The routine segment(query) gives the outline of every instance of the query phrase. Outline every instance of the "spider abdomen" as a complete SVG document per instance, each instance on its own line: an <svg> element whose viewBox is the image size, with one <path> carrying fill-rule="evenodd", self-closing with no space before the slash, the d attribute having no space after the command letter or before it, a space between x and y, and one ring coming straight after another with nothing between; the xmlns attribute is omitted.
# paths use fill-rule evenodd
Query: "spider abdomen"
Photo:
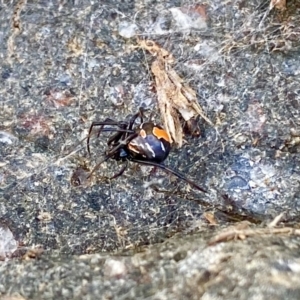
<svg viewBox="0 0 300 300"><path fill-rule="evenodd" d="M162 127L151 122L147 122L141 124L137 130L138 136L129 142L127 146L129 151L132 157L143 160L151 161L159 163L163 162L167 157L169 153L171 148L170 139L166 131Z"/></svg>

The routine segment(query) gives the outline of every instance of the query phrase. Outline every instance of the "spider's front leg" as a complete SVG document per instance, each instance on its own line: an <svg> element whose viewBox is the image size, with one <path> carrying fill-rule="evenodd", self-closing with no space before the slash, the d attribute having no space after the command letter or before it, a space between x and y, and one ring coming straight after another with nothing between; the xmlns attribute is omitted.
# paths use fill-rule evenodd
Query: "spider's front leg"
<svg viewBox="0 0 300 300"><path fill-rule="evenodd" d="M99 162L93 169L89 175L88 178L90 178L93 173L99 168L101 164L111 158L111 159L120 160L125 160L128 156L128 154L125 148L130 141L138 136L138 134L134 132L129 136L128 137L123 139L124 140L120 140L109 149L106 151L104 159ZM126 167L125 168L121 173L120 175L116 176L117 177L119 176L125 171Z"/></svg>
<svg viewBox="0 0 300 300"><path fill-rule="evenodd" d="M115 131L119 131L111 137L109 139L107 143L110 147L111 144L116 145L117 143L118 142L123 139L122 145L123 143L124 145L124 140L126 140L130 135L131 134L135 133L134 126L136 119L140 117L140 122L142 125L143 121L144 114L144 110L141 106L139 109L139 112L133 115L129 121L130 122L119 122L119 125L120 129Z"/></svg>
<svg viewBox="0 0 300 300"><path fill-rule="evenodd" d="M134 131L133 130L129 130L127 129L128 125L128 122L127 124L123 124L119 126L120 128L116 130L117 132L111 136L108 140L107 145L109 146L113 145L112 146L118 145L117 144L123 137L125 140L126 136L126 133L134 133Z"/></svg>
<svg viewBox="0 0 300 300"><path fill-rule="evenodd" d="M117 126L121 128L128 125L127 124L126 122L118 122L109 118L108 118L101 122L97 121L92 122L91 126L90 126L88 135L87 140L87 149L90 156L90 138L94 127L100 127L99 132L98 130L97 139L100 135L100 134L103 130L108 131L116 131L119 129L115 128L117 129L110 128L109 130L105 130L104 127L105 126Z"/></svg>
<svg viewBox="0 0 300 300"><path fill-rule="evenodd" d="M137 118L140 118L140 122L142 125L143 121L144 113L145 109L141 107L140 106L138 113L134 114L129 121L128 128L129 130L133 130L133 127L135 122Z"/></svg>

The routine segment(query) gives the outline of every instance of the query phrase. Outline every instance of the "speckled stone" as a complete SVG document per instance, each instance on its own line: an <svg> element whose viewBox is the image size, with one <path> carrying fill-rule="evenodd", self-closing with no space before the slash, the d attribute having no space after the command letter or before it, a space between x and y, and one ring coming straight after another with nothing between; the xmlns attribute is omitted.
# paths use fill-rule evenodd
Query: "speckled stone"
<svg viewBox="0 0 300 300"><path fill-rule="evenodd" d="M191 6L191 1L89 1L22 1L2 1L0 11L0 225L8 227L20 245L20 253L0 264L0 296L18 295L28 299L93 299L100 295L104 299L230 299L299 299L299 239L294 236L279 236L253 237L248 240L207 246L207 240L225 226L245 219L257 226L262 226L284 211L282 220L292 226L299 216L300 192L300 121L299 59L300 23L299 5L296 0L288 2L288 10L281 12L274 9L269 13L266 1L211 1L205 6ZM199 104L215 125L214 129L200 119L201 137L187 137L183 147L172 151L165 164L182 172L210 192L204 195L176 178L161 171L132 164L123 176L113 181L105 180L122 167L117 161L104 162L91 180L83 180L97 163L104 152L108 135L91 138L91 157L86 150L85 139L92 121L109 118L123 120L143 106L159 121L155 90L149 66L153 60L150 54L134 47L136 38L127 39L119 34L120 25L127 22L140 38L152 39L173 54L176 62L174 68L197 92ZM46 251L35 260L18 259L29 249L38 245ZM170 10L177 7L193 21L193 26L174 20ZM216 224L212 230L204 214L214 211ZM113 256L123 249L138 249L123 256ZM194 18L204 18L200 23Z"/></svg>

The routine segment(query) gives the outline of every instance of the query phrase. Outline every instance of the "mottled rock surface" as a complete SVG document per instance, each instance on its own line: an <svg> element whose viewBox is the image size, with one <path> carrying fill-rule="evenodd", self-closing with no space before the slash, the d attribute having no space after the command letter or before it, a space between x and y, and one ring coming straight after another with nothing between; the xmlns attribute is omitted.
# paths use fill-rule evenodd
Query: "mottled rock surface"
<svg viewBox="0 0 300 300"><path fill-rule="evenodd" d="M275 217L284 213L274 227L298 228L300 196L300 56L300 6L298 1L288 1L286 11L269 10L267 1L209 1L206 5L189 1L104 1L1 1L0 8L0 225L5 234L1 237L0 296L14 296L23 299L94 299L100 295L103 299L243 299L299 299L300 257L298 231L277 233L271 229L261 232ZM159 170L132 164L123 176L113 181L105 180L120 169L120 162L106 161L89 181L85 179L104 153L108 134L91 140L91 156L87 154L85 139L92 121L109 118L124 120L143 106L159 121L153 77L149 67L154 58L136 47L136 37L153 40L173 54L175 61L174 69L197 93L197 99L214 127L200 119L201 137L187 137L183 148L172 150L166 164L182 172L210 192L203 194L182 181ZM239 232L232 241L220 240L215 245L208 242L226 227L238 228L241 220L247 220L251 229L258 233L248 236ZM19 248L12 255L17 241Z"/></svg>

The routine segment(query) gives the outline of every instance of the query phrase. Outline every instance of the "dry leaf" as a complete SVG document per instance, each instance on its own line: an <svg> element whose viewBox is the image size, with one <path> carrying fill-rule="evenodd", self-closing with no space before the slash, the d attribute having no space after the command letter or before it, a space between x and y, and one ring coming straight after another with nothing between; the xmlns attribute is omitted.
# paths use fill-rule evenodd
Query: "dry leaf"
<svg viewBox="0 0 300 300"><path fill-rule="evenodd" d="M203 215L205 218L209 223L209 224L214 225L218 225L218 223L216 219L215 218L214 214L211 212L205 212Z"/></svg>
<svg viewBox="0 0 300 300"><path fill-rule="evenodd" d="M286 8L286 0L271 0L270 3L269 9L271 10L272 9L275 7L277 9L281 10L285 10Z"/></svg>
<svg viewBox="0 0 300 300"><path fill-rule="evenodd" d="M242 222L236 226L232 226L222 231L210 239L208 243L210 245L214 245L221 242L225 242L239 239L243 240L249 237L257 236L272 235L278 234L279 235L291 235L300 236L300 230L297 228L288 227L278 228L250 228L246 222Z"/></svg>
<svg viewBox="0 0 300 300"><path fill-rule="evenodd" d="M180 115L186 122L191 119L200 116L213 127L212 122L205 116L202 109L197 100L195 91L189 87L171 66L174 62L173 56L166 50L162 48L152 40L138 40L139 46L140 47L150 52L157 59L150 65L155 78L158 101L158 104L162 118L163 125L174 143L176 143L178 147L181 147L183 142L183 130L180 121Z"/></svg>
<svg viewBox="0 0 300 300"><path fill-rule="evenodd" d="M44 252L44 250L41 246L37 246L37 247L30 249L24 254L23 259L26 260L36 259L40 257Z"/></svg>

